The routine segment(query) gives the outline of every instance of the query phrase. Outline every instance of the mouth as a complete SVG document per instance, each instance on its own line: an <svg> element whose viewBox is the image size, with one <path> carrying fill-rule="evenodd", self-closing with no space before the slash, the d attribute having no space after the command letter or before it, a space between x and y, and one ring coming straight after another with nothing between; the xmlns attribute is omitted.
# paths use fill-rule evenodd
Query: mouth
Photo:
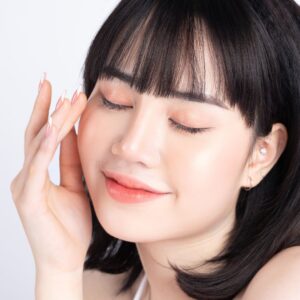
<svg viewBox="0 0 300 300"><path fill-rule="evenodd" d="M164 192L154 188L130 176L125 175L106 171L102 173L106 178L110 179L128 189L135 190L143 191L158 194L168 194L168 192Z"/></svg>
<svg viewBox="0 0 300 300"><path fill-rule="evenodd" d="M156 193L148 191L143 189L139 189L127 187L119 183L115 180L111 178L107 177L105 177L105 184L107 191L111 198L112 198L118 202L125 203L125 204L134 203L138 203L156 199L161 198L167 194Z"/></svg>
<svg viewBox="0 0 300 300"><path fill-rule="evenodd" d="M143 182L137 180L132 177L126 176L122 174L118 173L106 172L106 170L103 174L105 178L105 183L106 189L111 198L112 198L118 202L129 204L127 203L137 203L151 200L160 199L171 193L168 192L162 192L147 185Z"/></svg>

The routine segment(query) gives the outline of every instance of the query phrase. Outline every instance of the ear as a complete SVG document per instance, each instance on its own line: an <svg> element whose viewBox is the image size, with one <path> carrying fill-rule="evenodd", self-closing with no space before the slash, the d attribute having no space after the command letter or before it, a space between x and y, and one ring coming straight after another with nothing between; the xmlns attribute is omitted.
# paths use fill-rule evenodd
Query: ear
<svg viewBox="0 0 300 300"><path fill-rule="evenodd" d="M284 150L286 146L288 138L288 134L285 126L281 123L273 124L271 132L266 136L257 138L255 144L247 162L244 174L243 173L242 179L241 186L248 189L258 185L261 181L273 167L276 163Z"/></svg>

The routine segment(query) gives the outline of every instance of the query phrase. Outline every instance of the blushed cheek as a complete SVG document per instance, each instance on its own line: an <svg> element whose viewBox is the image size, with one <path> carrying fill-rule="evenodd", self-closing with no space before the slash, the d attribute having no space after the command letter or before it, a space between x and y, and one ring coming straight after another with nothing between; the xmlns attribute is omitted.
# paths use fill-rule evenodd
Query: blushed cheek
<svg viewBox="0 0 300 300"><path fill-rule="evenodd" d="M230 210L235 204L239 189L239 182L245 162L248 145L246 141L243 145L240 140L231 138L227 135L227 143L224 143L224 139L215 139L214 142L203 144L199 147L183 147L179 150L181 153L181 159L176 161L173 173L177 175L176 182L178 190L178 201L181 207L189 205L184 209L193 210L204 218L220 218ZM239 146L236 144L239 140Z"/></svg>
<svg viewBox="0 0 300 300"><path fill-rule="evenodd" d="M91 114L89 110L87 109L81 117L78 128L78 138L77 140L79 153L82 165L83 169L84 168L91 155L92 145L91 145L93 138L94 133L91 127Z"/></svg>
<svg viewBox="0 0 300 300"><path fill-rule="evenodd" d="M102 119L97 118L97 113L87 112L80 121L78 131L78 146L79 154L84 175L90 191L92 194L93 188L99 185L99 178L101 177L101 173L102 160L104 160L106 156L107 150L109 147L108 138L109 140L108 131L103 126L103 122L99 121Z"/></svg>

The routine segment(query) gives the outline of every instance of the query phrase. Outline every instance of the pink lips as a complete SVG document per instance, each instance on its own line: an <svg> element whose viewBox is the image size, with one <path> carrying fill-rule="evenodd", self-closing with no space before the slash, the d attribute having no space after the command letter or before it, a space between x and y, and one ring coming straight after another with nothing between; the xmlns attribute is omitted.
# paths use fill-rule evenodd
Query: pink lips
<svg viewBox="0 0 300 300"><path fill-rule="evenodd" d="M168 193L161 192L156 190L141 182L126 176L110 172L102 172L105 176L105 182L107 190L111 197L120 202L127 203L143 202L144 201L153 200L168 194Z"/></svg>
<svg viewBox="0 0 300 300"><path fill-rule="evenodd" d="M115 173L106 171L104 172L103 172L105 176L113 179L124 186L128 187L129 188L140 189L151 192L156 193L165 194L165 192L160 191L153 188L142 182L125 175Z"/></svg>

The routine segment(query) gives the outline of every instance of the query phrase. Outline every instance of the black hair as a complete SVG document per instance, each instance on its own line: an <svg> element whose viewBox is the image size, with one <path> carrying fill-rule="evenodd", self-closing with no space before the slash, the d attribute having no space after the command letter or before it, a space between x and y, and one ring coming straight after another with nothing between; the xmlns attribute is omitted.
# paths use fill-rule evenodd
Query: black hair
<svg viewBox="0 0 300 300"><path fill-rule="evenodd" d="M196 299L231 299L243 290L261 267L279 251L292 246L300 245L300 54L300 21L299 6L291 0L122 0L113 11L96 34L86 57L84 71L84 86L85 92L88 98L99 78L111 78L115 70L124 70L130 63L132 67L132 80L130 84L141 93L147 92L164 97L170 96L179 83L183 75L187 75L189 92L204 93L205 87L205 68L203 56L204 43L207 42L216 68L215 77L218 94L224 99L228 99L231 106L237 106L249 127L253 126L256 137L265 136L269 133L274 123L282 123L288 130L288 139L286 147L275 165L259 184L248 191L241 188L236 207L236 219L223 250L207 262L218 266L212 273L200 273L190 268L182 267L170 264L176 273L177 284L189 296ZM91 201L93 221L93 235L84 266L84 270L94 269L113 274L129 272L118 292L122 293L129 289L142 271L142 266L135 243L120 240L108 234L98 221Z"/></svg>

